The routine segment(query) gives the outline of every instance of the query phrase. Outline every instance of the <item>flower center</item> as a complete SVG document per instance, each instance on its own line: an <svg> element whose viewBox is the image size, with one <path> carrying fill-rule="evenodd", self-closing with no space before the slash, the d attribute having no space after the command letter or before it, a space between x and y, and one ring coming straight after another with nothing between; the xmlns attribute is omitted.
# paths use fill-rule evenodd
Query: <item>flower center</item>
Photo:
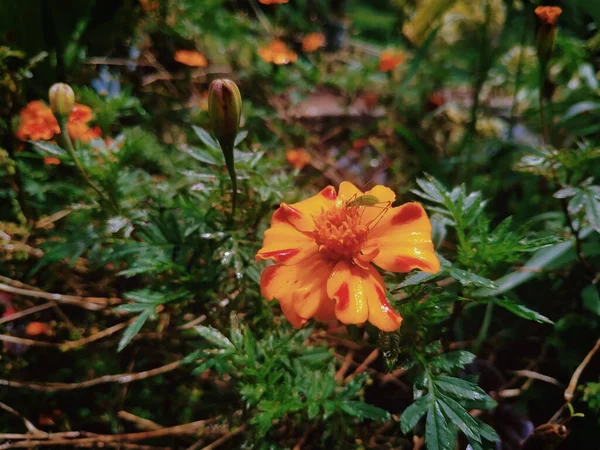
<svg viewBox="0 0 600 450"><path fill-rule="evenodd" d="M324 256L330 259L352 259L359 256L367 239L369 230L367 226L361 223L360 210L362 208L340 206L342 207L334 207L327 211L323 211L320 215L314 218L315 226L313 234L315 240Z"/></svg>

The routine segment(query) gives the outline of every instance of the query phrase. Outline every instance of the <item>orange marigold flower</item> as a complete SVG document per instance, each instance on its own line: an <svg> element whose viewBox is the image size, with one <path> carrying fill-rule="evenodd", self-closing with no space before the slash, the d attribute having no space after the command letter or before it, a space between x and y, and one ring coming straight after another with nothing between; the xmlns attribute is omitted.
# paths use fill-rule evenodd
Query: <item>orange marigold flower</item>
<svg viewBox="0 0 600 450"><path fill-rule="evenodd" d="M269 45L259 48L258 51L259 56L266 62L278 65L283 65L297 61L297 54L286 46L284 42L280 40L274 40Z"/></svg>
<svg viewBox="0 0 600 450"><path fill-rule="evenodd" d="M383 72L387 72L391 71L401 64L405 61L405 54L397 50L385 50L380 54L379 65L379 71Z"/></svg>
<svg viewBox="0 0 600 450"><path fill-rule="evenodd" d="M177 50L174 55L174 60L182 64L194 67L206 67L208 64L206 57L202 53L192 50Z"/></svg>
<svg viewBox="0 0 600 450"><path fill-rule="evenodd" d="M393 331L400 327L403 318L388 304L384 282L372 263L387 271L408 272L416 268L431 273L438 273L441 264L434 252L431 236L431 224L423 207L417 203L407 203L398 207L363 206L349 203L364 194L350 182L342 182L337 193L333 186L329 186L313 197L291 205L283 203L273 215L270 229L265 232L263 246L256 255L256 260L271 259L277 264L265 268L260 281L262 295L269 300L277 299L286 317L294 326L299 327L313 317L322 320L337 319L346 324L361 324L368 321L383 331ZM389 188L379 185L364 193L390 205L395 199L395 194Z"/></svg>
<svg viewBox="0 0 600 450"><path fill-rule="evenodd" d="M305 165L307 165L312 159L311 155L303 149L293 149L286 151L286 158L287 162L295 168L299 169L303 169Z"/></svg>
<svg viewBox="0 0 600 450"><path fill-rule="evenodd" d="M559 17L562 13L562 9L557 6L537 6L534 12L538 17L544 24L554 26L557 22Z"/></svg>
<svg viewBox="0 0 600 450"><path fill-rule="evenodd" d="M304 52L313 52L317 50L322 47L324 47L326 42L325 37L322 33L309 33L303 38L302 43L302 48Z"/></svg>
<svg viewBox="0 0 600 450"><path fill-rule="evenodd" d="M43 160L44 165L60 165L61 163L60 159L59 159L55 157L44 157Z"/></svg>
<svg viewBox="0 0 600 450"><path fill-rule="evenodd" d="M288 3L289 0L259 0L259 3L266 5L279 4L283 4Z"/></svg>

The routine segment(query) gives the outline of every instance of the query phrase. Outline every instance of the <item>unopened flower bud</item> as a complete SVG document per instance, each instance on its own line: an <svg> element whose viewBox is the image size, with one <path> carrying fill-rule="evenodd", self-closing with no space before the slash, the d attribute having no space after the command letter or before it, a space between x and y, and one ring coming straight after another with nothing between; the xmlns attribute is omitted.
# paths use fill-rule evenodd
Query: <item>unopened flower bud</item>
<svg viewBox="0 0 600 450"><path fill-rule="evenodd" d="M556 35L557 23L559 17L562 13L562 8L555 6L539 6L535 9L535 13L540 21L540 26L538 30L536 38L537 54L543 69L545 71L551 58L554 47Z"/></svg>
<svg viewBox="0 0 600 450"><path fill-rule="evenodd" d="M51 108L54 114L61 116L66 116L70 114L73 108L75 100L74 90L68 84L62 83L56 83L49 89L49 99Z"/></svg>
<svg viewBox="0 0 600 450"><path fill-rule="evenodd" d="M241 106L242 102L240 92L237 86L233 81L226 79L219 79L213 81L210 86L208 99L209 113L214 135L218 140L225 151L233 147L238 130L241 114Z"/></svg>

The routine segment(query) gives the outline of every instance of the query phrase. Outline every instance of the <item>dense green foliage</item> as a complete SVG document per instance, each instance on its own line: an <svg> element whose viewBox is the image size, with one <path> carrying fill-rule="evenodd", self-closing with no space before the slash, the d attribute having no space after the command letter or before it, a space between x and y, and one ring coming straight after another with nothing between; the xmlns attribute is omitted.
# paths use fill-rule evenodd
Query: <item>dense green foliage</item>
<svg viewBox="0 0 600 450"><path fill-rule="evenodd" d="M187 425L142 439L158 448L202 448L222 438L222 448L387 448L432 450L518 448L597 450L597 426L600 419L600 354L590 353L600 334L600 124L600 70L598 58L600 13L591 2L563 1L553 56L544 74L536 56L537 2L510 0L321 1L291 0L286 4L262 5L254 0L35 1L0 4L0 312L0 338L5 342L0 359L0 448L12 448L27 439L56 441L56 446L95 445L113 435ZM438 273L384 274L390 303L404 318L399 331L387 334L369 324L359 327L312 322L297 331L285 319L278 304L260 297L260 276L267 263L254 261L273 212L281 202L294 203L345 179L362 188L382 183L396 191L399 202L420 201L431 216L434 243L443 269ZM59 80L74 88L77 103L91 107L90 139L73 139L74 149L61 136L22 139L23 110L32 100L47 102L48 87ZM237 184L237 209L232 215L232 184L222 148L211 132L206 94L211 80L222 76L236 81L242 94L242 122L233 151ZM274 65L261 58L259 49L277 37L299 56L288 64ZM399 65L382 73L378 57L386 47L402 53ZM208 64L192 67L175 59L178 50L199 50ZM303 36L316 32L326 35L323 49L302 51ZM307 165L294 167L287 151L302 148L311 156ZM569 437L544 432L543 424L568 428ZM588 353L589 360L574 385L569 381ZM138 442L130 433L115 440Z"/></svg>

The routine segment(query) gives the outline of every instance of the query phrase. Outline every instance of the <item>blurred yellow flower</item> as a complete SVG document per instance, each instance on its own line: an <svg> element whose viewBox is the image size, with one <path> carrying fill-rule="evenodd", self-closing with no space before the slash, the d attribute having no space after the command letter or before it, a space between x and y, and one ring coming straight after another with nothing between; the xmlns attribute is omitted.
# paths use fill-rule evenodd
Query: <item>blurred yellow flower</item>
<svg viewBox="0 0 600 450"><path fill-rule="evenodd" d="M284 42L280 40L274 40L267 45L259 48L258 51L259 56L266 62L278 65L283 65L297 61L297 54L286 46Z"/></svg>
<svg viewBox="0 0 600 450"><path fill-rule="evenodd" d="M423 207L417 203L409 203L393 208L389 206L395 199L395 194L389 188L378 185L364 194L350 182L342 182L338 193L333 186L328 186L315 196L291 205L283 203L273 215L270 229L265 232L263 246L256 255L257 260L273 260L276 264L265 268L260 281L262 295L269 300L277 299L287 319L296 327L300 327L310 319L329 320L336 318L346 324L362 324L368 321L383 331L394 331L400 327L403 318L391 307L387 299L384 281L372 263L387 271L408 272L416 268L431 273L438 273L441 264L434 252L431 236L431 224ZM384 206L366 206L356 201L363 195L375 196Z"/></svg>

